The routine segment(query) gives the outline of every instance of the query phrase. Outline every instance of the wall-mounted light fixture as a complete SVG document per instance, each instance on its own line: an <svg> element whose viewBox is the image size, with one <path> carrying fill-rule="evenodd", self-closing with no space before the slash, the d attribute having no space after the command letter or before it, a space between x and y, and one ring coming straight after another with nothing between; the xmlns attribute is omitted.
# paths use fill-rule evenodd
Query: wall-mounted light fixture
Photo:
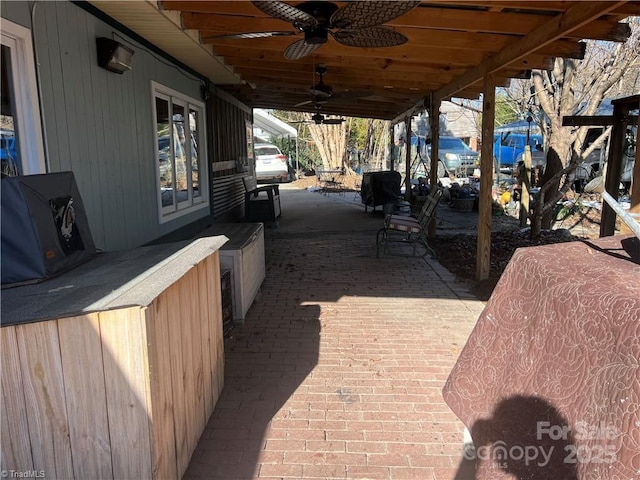
<svg viewBox="0 0 640 480"><path fill-rule="evenodd" d="M121 74L131 69L131 62L134 50L112 39L104 37L100 37L96 39L97 48L98 64L101 67L116 73Z"/></svg>

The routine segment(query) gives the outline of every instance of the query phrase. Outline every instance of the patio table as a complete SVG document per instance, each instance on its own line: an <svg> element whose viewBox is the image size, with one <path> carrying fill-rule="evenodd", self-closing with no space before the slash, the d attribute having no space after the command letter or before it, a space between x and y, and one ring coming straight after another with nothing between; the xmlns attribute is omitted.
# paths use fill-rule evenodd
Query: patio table
<svg viewBox="0 0 640 480"><path fill-rule="evenodd" d="M472 433L474 448L465 448L465 457L476 461L477 479L524 478L569 479L640 478L640 242L634 237L610 237L591 242L576 242L519 249L512 258L472 332L443 390L445 401Z"/></svg>

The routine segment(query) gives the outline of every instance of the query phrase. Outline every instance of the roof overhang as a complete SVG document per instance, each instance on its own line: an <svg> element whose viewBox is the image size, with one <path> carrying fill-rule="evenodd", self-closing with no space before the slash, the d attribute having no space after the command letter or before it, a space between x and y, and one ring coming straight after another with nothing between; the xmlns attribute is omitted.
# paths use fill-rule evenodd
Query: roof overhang
<svg viewBox="0 0 640 480"><path fill-rule="evenodd" d="M583 59L585 48L584 39L622 42L630 35L629 25L620 21L631 15L640 15L640 1L510 0L449 0L421 1L417 8L383 25L407 36L408 43L394 47L374 48L347 47L331 38L311 55L295 61L286 60L282 54L289 45L301 38L301 32L288 22L266 14L249 1L217 1L163 0L159 2L143 1L102 1L91 3L176 58L204 75L249 107L314 112L328 114L387 119L401 119L428 106L431 101L441 101L451 97L478 98L483 90L483 78L491 74L497 86L508 85L511 78L526 78L532 69L551 69L555 57ZM310 91L319 81L314 69L320 62L327 66L324 83L332 86L334 94L325 102L317 104ZM228 38L229 34L267 31L288 32L289 36L275 36L268 38ZM285 2L296 7L301 2ZM349 2L336 1L339 7Z"/></svg>
<svg viewBox="0 0 640 480"><path fill-rule="evenodd" d="M200 43L198 31L183 28L180 12L161 10L157 2L137 0L131 1L89 0L91 4L159 48L207 78L215 84L241 84L243 81L241 77L234 73L233 68L225 64L224 59L214 53L212 46Z"/></svg>

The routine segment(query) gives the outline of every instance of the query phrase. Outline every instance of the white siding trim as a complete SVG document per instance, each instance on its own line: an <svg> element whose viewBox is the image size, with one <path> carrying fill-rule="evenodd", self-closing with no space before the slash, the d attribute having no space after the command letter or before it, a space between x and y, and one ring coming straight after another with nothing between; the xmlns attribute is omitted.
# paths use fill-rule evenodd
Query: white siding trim
<svg viewBox="0 0 640 480"><path fill-rule="evenodd" d="M2 44L11 47L11 58L14 80L14 89L16 97L16 119L19 145L23 174L46 173L43 144L43 135L41 123L33 48L30 30L3 18L1 24Z"/></svg>
<svg viewBox="0 0 640 480"><path fill-rule="evenodd" d="M206 148L206 109L204 103L178 91L165 86L155 81L151 81L152 110L154 131L153 137L155 157L156 186L159 224L163 224L199 210L209 207L209 195L208 158ZM163 208L160 187L160 178L157 142L155 127L157 118L156 105L156 96L168 100L171 109L172 101L184 106L188 119L189 106L199 109L198 141L200 165L199 179L201 195L193 197L190 186L189 199L190 206L184 208L185 202L178 202L176 210L170 211L167 207ZM177 202L177 197L173 200Z"/></svg>

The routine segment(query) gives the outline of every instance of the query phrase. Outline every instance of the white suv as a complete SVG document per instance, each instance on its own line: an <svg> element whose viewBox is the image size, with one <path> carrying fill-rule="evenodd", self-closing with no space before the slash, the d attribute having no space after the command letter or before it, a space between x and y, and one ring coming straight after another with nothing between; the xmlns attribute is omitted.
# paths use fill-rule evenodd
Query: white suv
<svg viewBox="0 0 640 480"><path fill-rule="evenodd" d="M258 181L271 181L276 180L282 182L289 181L290 177L287 160L285 155L280 150L277 146L270 144L258 144L254 147L256 163L256 177Z"/></svg>

